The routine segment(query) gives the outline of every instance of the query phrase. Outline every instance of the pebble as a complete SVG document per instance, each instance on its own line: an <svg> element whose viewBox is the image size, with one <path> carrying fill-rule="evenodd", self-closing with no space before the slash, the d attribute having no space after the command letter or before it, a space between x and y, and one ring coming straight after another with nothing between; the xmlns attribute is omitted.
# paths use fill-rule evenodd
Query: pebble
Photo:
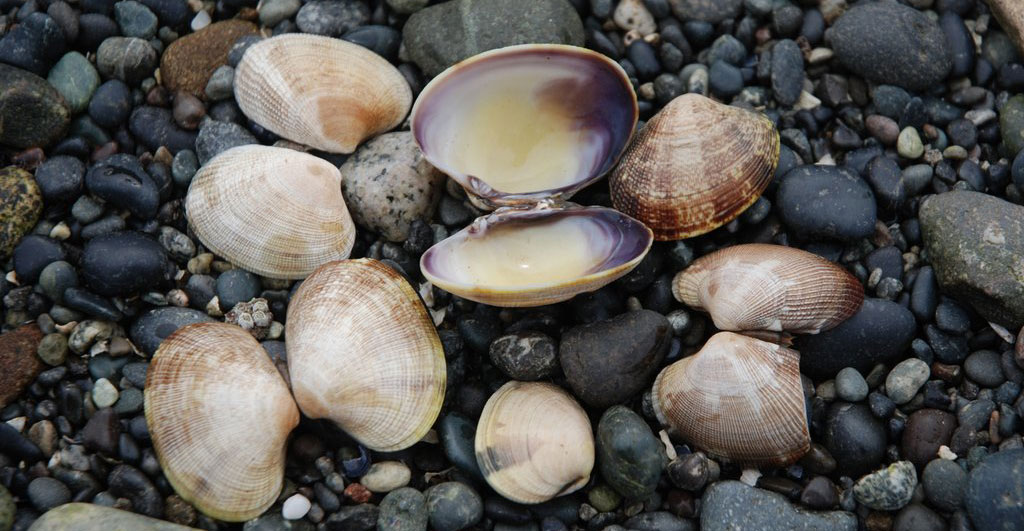
<svg viewBox="0 0 1024 531"><path fill-rule="evenodd" d="M571 328L563 334L559 350L560 363L575 396L591 407L602 408L625 401L638 394L651 383L671 345L671 327L664 316L649 310L640 310L623 314L606 321Z"/></svg>
<svg viewBox="0 0 1024 531"><path fill-rule="evenodd" d="M387 26L377 25L369 25L356 28L345 33L341 39L360 45L393 62L397 58L401 43L402 35L399 31Z"/></svg>
<svg viewBox="0 0 1024 531"><path fill-rule="evenodd" d="M963 506L963 500L968 478L967 472L956 462L944 459L932 459L923 470L921 481L928 502L940 510L946 512L952 512Z"/></svg>
<svg viewBox="0 0 1024 531"><path fill-rule="evenodd" d="M447 459L462 472L478 480L483 481L483 476L480 470L475 454L475 442L476 424L457 412L450 412L443 416L439 424L438 429L443 450Z"/></svg>
<svg viewBox="0 0 1024 531"><path fill-rule="evenodd" d="M83 279L88 286L99 295L108 296L120 296L154 289L158 287L168 278L171 267L165 252L158 242L143 233L132 231L125 231L99 236L90 240L85 246L80 266Z"/></svg>
<svg viewBox="0 0 1024 531"><path fill-rule="evenodd" d="M222 65L213 72L203 92L210 101L217 101L224 100L233 96L234 67L226 65Z"/></svg>
<svg viewBox="0 0 1024 531"><path fill-rule="evenodd" d="M233 19L214 23L196 32L186 35L170 44L161 57L160 68L163 85L172 93L182 90L200 98L204 98L204 90L212 74L218 67L227 64L229 53L234 43L241 37L257 33L257 25L243 20Z"/></svg>
<svg viewBox="0 0 1024 531"><path fill-rule="evenodd" d="M505 335L498 338L491 343L489 353L492 363L513 379L523 381L532 381L550 377L558 368L557 346L551 338L542 333L526 331Z"/></svg>
<svg viewBox="0 0 1024 531"><path fill-rule="evenodd" d="M772 48L771 59L771 86L776 101L785 106L792 106L798 101L803 87L804 74L803 55L796 42L788 39L782 39Z"/></svg>
<svg viewBox="0 0 1024 531"><path fill-rule="evenodd" d="M36 509L44 512L48 510L71 501L71 492L65 485L58 480L50 477L38 477L29 483L27 491L28 498Z"/></svg>
<svg viewBox="0 0 1024 531"><path fill-rule="evenodd" d="M644 4L643 0L621 0L615 8L612 14L612 18L618 27L626 31L634 30L643 36L656 32L658 28L655 18Z"/></svg>
<svg viewBox="0 0 1024 531"><path fill-rule="evenodd" d="M893 531L930 531L947 528L947 522L938 514L934 511L923 505L918 503L912 503L901 509L893 521Z"/></svg>
<svg viewBox="0 0 1024 531"><path fill-rule="evenodd" d="M836 376L835 381L837 396L842 400L849 402L858 402L867 397L869 390L868 384L860 372L851 367L843 368Z"/></svg>
<svg viewBox="0 0 1024 531"><path fill-rule="evenodd" d="M164 108L148 106L140 106L131 112L129 119L129 129L140 143L154 150L162 146L174 153L194 149L197 137L197 133L180 128L174 121L172 111Z"/></svg>
<svg viewBox="0 0 1024 531"><path fill-rule="evenodd" d="M1024 528L1024 491L1021 487L1024 483L1024 449L1018 448L999 452L988 456L972 469L969 475L964 501L967 512L976 529L1010 531Z"/></svg>
<svg viewBox="0 0 1024 531"><path fill-rule="evenodd" d="M408 484L411 478L411 471L405 464L399 461L380 461L372 464L367 472L359 479L360 483L372 492L379 493L386 493L404 486Z"/></svg>
<svg viewBox="0 0 1024 531"><path fill-rule="evenodd" d="M861 3L846 11L832 26L830 33L832 46L840 62L852 71L875 82L895 85L911 90L925 90L944 80L952 67L945 36L937 23L915 9L895 3Z"/></svg>
<svg viewBox="0 0 1024 531"><path fill-rule="evenodd" d="M39 345L37 351L39 358L48 365L55 367L63 364L66 358L68 347L67 337L60 333L52 333L44 336Z"/></svg>
<svg viewBox="0 0 1024 531"><path fill-rule="evenodd" d="M407 131L384 134L364 144L339 168L342 176L342 192L349 210L357 224L379 233L390 241L396 242L405 241L413 220L430 218L443 194L445 176L425 160L411 133Z"/></svg>
<svg viewBox="0 0 1024 531"><path fill-rule="evenodd" d="M133 0L123 0L114 4L114 17L120 28L123 35L127 37L134 37L146 40L151 39L156 35L158 24L157 16L146 6Z"/></svg>
<svg viewBox="0 0 1024 531"><path fill-rule="evenodd" d="M221 274L216 281L216 294L222 311L227 312L240 302L247 302L260 295L261 289L259 277L243 269L232 269Z"/></svg>
<svg viewBox="0 0 1024 531"><path fill-rule="evenodd" d="M16 506L12 495L6 487L0 485L0 530L9 531L13 524L16 512Z"/></svg>
<svg viewBox="0 0 1024 531"><path fill-rule="evenodd" d="M127 209L133 216L145 220L155 217L160 204L160 191L158 185L144 169L141 163L133 156L125 154L115 154L97 163L86 173L85 184L89 191L99 198L117 207Z"/></svg>
<svg viewBox="0 0 1024 531"><path fill-rule="evenodd" d="M800 503L814 509L830 509L835 507L839 503L839 499L836 487L826 476L816 476L801 490Z"/></svg>
<svg viewBox="0 0 1024 531"><path fill-rule="evenodd" d="M43 210L43 196L40 189L31 173L13 166L0 169L0 259L5 259L10 256L25 234L34 227Z"/></svg>
<svg viewBox="0 0 1024 531"><path fill-rule="evenodd" d="M0 79L4 79L4 88L0 93L0 123L18 123L20 127L0 129L0 144L21 148L49 145L62 136L66 130L70 120L70 110L58 91L43 78L15 67L0 63Z"/></svg>
<svg viewBox="0 0 1024 531"><path fill-rule="evenodd" d="M1024 94L1018 94L1009 99L999 112L999 120L1001 136L1004 145L1010 153L1018 153L1024 149Z"/></svg>
<svg viewBox="0 0 1024 531"><path fill-rule="evenodd" d="M368 22L371 14L369 9L363 2L356 0L313 0L306 3L299 10L295 21L299 29L304 33L308 33L335 37L339 37L346 32Z"/></svg>
<svg viewBox="0 0 1024 531"><path fill-rule="evenodd" d="M66 38L61 28L53 18L41 12L33 12L8 31L0 41L0 63L5 63L25 70L42 77L56 61L64 54L66 47Z"/></svg>
<svg viewBox="0 0 1024 531"><path fill-rule="evenodd" d="M112 406L117 400L119 396L118 390L110 381L105 378L101 378L95 382L92 391L92 395L93 403L99 408L107 408Z"/></svg>
<svg viewBox="0 0 1024 531"><path fill-rule="evenodd" d="M906 425L903 431L901 443L901 456L919 467L923 467L937 455L940 447L949 444L954 431L957 427L957 418L949 412L929 408L915 411L907 418Z"/></svg>
<svg viewBox="0 0 1024 531"><path fill-rule="evenodd" d="M116 496L128 498L131 502L133 511L149 516L158 517L163 516L163 499L158 490L142 471L129 465L122 464L115 466L108 476L108 483L109 491Z"/></svg>
<svg viewBox="0 0 1024 531"><path fill-rule="evenodd" d="M914 127L906 127L900 133L897 142L897 149L900 156L912 160L917 159L923 155L924 151L924 146L918 133Z"/></svg>
<svg viewBox="0 0 1024 531"><path fill-rule="evenodd" d="M672 513L667 511L655 511L638 514L626 520L623 524L626 528L638 531L695 531L695 525L691 522Z"/></svg>
<svg viewBox="0 0 1024 531"><path fill-rule="evenodd" d="M905 353L914 338L916 325L913 314L900 304L880 299L866 298L858 312L834 328L815 335L797 337L794 343L795 347L801 354L801 372L815 379L828 379L845 367L851 367L864 374L868 373L876 363L891 363Z"/></svg>
<svg viewBox="0 0 1024 531"><path fill-rule="evenodd" d="M189 531L194 529L122 510L90 503L67 503L49 511L42 515L30 528L34 531L63 531L71 529L78 531L107 531L115 529L130 529L134 531Z"/></svg>
<svg viewBox="0 0 1024 531"><path fill-rule="evenodd" d="M100 126L111 129L115 129L127 120L132 109L131 89L122 81L118 79L110 79L99 86L92 95L88 105L88 115Z"/></svg>
<svg viewBox="0 0 1024 531"><path fill-rule="evenodd" d="M290 18L298 12L302 5L301 0L267 0L259 3L257 7L261 24L267 27L274 27L280 22Z"/></svg>
<svg viewBox="0 0 1024 531"><path fill-rule="evenodd" d="M305 517L311 508L311 504L310 500L301 494L294 494L285 501L282 506L282 517L287 520L297 520Z"/></svg>
<svg viewBox="0 0 1024 531"><path fill-rule="evenodd" d="M853 514L843 511L806 511L793 506L783 495L745 485L739 481L725 480L713 484L705 492L701 500L700 527L701 531L721 531L741 529L816 529L838 531L853 531L857 529L857 519Z"/></svg>
<svg viewBox="0 0 1024 531"><path fill-rule="evenodd" d="M12 402L26 389L45 367L40 361L36 354L43 335L36 324L27 324L0 335L0 374L5 375L0 382L0 409ZM0 440L4 439L0 434Z"/></svg>
<svg viewBox="0 0 1024 531"><path fill-rule="evenodd" d="M102 453L109 456L116 455L120 433L120 425L116 412L107 406L96 411L88 421L81 432L81 442L90 451Z"/></svg>
<svg viewBox="0 0 1024 531"><path fill-rule="evenodd" d="M888 375L885 382L887 396L899 405L909 402L928 379L930 375L930 369L927 363L919 359L909 358L896 365Z"/></svg>
<svg viewBox="0 0 1024 531"><path fill-rule="evenodd" d="M396 531L427 531L429 516L424 495L415 489L407 487L403 487L390 491L381 501L379 507L380 511L377 523L377 529Z"/></svg>
<svg viewBox="0 0 1024 531"><path fill-rule="evenodd" d="M479 495L470 487L466 484L454 481L450 481L430 487L424 491L431 527L437 531L458 531L471 526L480 521L483 516L483 502Z"/></svg>
<svg viewBox="0 0 1024 531"><path fill-rule="evenodd" d="M672 11L679 20L696 20L713 23L737 17L741 11L743 0L669 0Z"/></svg>
<svg viewBox="0 0 1024 531"><path fill-rule="evenodd" d="M871 470L881 461L885 453L887 437L883 424L871 414L870 410L866 405L836 402L829 409L825 421L823 443L838 464L838 468L844 475L855 476Z"/></svg>
<svg viewBox="0 0 1024 531"><path fill-rule="evenodd" d="M79 52L72 51L65 54L50 70L46 80L62 95L72 114L82 113L86 109L94 92L100 84L99 74L89 61Z"/></svg>
<svg viewBox="0 0 1024 531"><path fill-rule="evenodd" d="M629 500L643 500L655 492L663 468L667 461L662 443L654 435L644 420L631 410L623 406L613 406L605 411L600 420L596 432L596 453L601 477L617 492Z"/></svg>
<svg viewBox="0 0 1024 531"><path fill-rule="evenodd" d="M743 88L744 84L742 73L739 68L720 60L713 63L709 70L709 87L713 93L727 100L740 93Z"/></svg>
<svg viewBox="0 0 1024 531"><path fill-rule="evenodd" d="M24 437L16 428L5 422L0 422L0 449L5 455L10 456L30 462L38 461L44 457L40 449L33 443ZM6 402L0 399L0 403L6 403Z"/></svg>
<svg viewBox="0 0 1024 531"><path fill-rule="evenodd" d="M246 129L235 123L212 120L207 120L201 127L195 142L195 151L201 166L217 155L234 147L259 143L257 139Z"/></svg>
<svg viewBox="0 0 1024 531"><path fill-rule="evenodd" d="M35 182L44 199L49 204L71 204L80 195L84 183L85 165L76 158L70 156L58 155L44 161L35 171ZM1 177L4 172L0 172Z"/></svg>
<svg viewBox="0 0 1024 531"><path fill-rule="evenodd" d="M873 233L876 217L876 202L870 186L848 168L833 166L800 166L788 172L782 180L776 193L776 202L785 225L799 237L810 239L822 238L848 241L869 236Z"/></svg>
<svg viewBox="0 0 1024 531"><path fill-rule="evenodd" d="M521 0L513 4L503 0L451 0L422 9L410 16L403 29L403 42L410 57L428 77L434 76L453 64L481 52L514 44L539 43L566 44L580 46L584 45L584 34L582 22L573 7L564 0ZM436 28L447 28L443 33Z"/></svg>
<svg viewBox="0 0 1024 531"><path fill-rule="evenodd" d="M106 78L116 78L131 86L136 86L144 79L151 76L157 64L158 55L155 49L145 40L133 37L109 37L102 42L97 51L96 61L99 72Z"/></svg>
<svg viewBox="0 0 1024 531"><path fill-rule="evenodd" d="M983 387L992 388L997 387L1003 383L1005 379L1001 365L1000 355L994 351L988 350L980 350L969 355L966 359L963 366L964 370L969 378Z"/></svg>
<svg viewBox="0 0 1024 531"><path fill-rule="evenodd" d="M913 464L908 461L899 461L887 467L862 477L853 487L854 495L857 501L872 509L883 511L895 511L907 505L910 501L917 483L917 475Z"/></svg>

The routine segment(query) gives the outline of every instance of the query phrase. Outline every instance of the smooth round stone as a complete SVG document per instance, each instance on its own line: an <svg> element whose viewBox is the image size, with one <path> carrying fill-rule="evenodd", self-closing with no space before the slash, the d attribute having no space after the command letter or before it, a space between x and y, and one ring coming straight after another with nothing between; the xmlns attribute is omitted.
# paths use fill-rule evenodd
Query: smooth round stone
<svg viewBox="0 0 1024 531"><path fill-rule="evenodd" d="M867 397L869 390L868 384L860 372L850 366L841 370L837 375L835 379L836 392L838 397L842 400L849 402L858 402Z"/></svg>
<svg viewBox="0 0 1024 531"><path fill-rule="evenodd" d="M78 159L70 156L58 155L45 160L35 171L35 181L43 197L48 203L69 204L73 203L81 193L84 181L85 165Z"/></svg>
<svg viewBox="0 0 1024 531"><path fill-rule="evenodd" d="M44 512L48 510L71 501L71 491L62 483L56 479L48 477L40 477L31 481L28 486L27 494L34 507L39 510Z"/></svg>
<svg viewBox="0 0 1024 531"><path fill-rule="evenodd" d="M884 425L871 414L870 410L866 405L837 402L829 408L825 423L824 444L838 464L838 468L844 475L857 476L871 470L881 461L885 454L887 435Z"/></svg>
<svg viewBox="0 0 1024 531"><path fill-rule="evenodd" d="M157 53L147 41L139 38L131 37L109 37L100 44L97 53L97 66L100 73L106 78L116 78L131 86L136 86L144 79L151 76L157 64Z"/></svg>
<svg viewBox="0 0 1024 531"><path fill-rule="evenodd" d="M147 40L152 38L156 35L158 24L157 16L146 6L133 0L122 0L114 4L114 17L125 37L135 37Z"/></svg>
<svg viewBox="0 0 1024 531"><path fill-rule="evenodd" d="M928 379L930 375L930 369L927 363L917 358L910 358L899 363L891 370L886 379L886 393L898 406L909 402Z"/></svg>
<svg viewBox="0 0 1024 531"><path fill-rule="evenodd" d="M967 472L954 461L943 459L932 459L924 469L922 476L922 483L928 502L940 510L947 512L954 511L963 505L963 498L967 483Z"/></svg>
<svg viewBox="0 0 1024 531"><path fill-rule="evenodd" d="M483 517L483 502L479 495L469 486L459 482L449 481L428 488L424 493L431 527L437 531L459 531L475 524Z"/></svg>
<svg viewBox="0 0 1024 531"><path fill-rule="evenodd" d="M549 377L558 369L558 359L557 344L548 336L538 332L525 331L501 336L492 342L489 349L489 353L492 363L514 380L531 381Z"/></svg>
<svg viewBox="0 0 1024 531"><path fill-rule="evenodd" d="M778 41L771 51L771 87L776 101L785 106L791 106L797 102L803 89L804 71L803 54L794 40L785 39Z"/></svg>
<svg viewBox="0 0 1024 531"><path fill-rule="evenodd" d="M603 513L614 511L622 501L622 497L613 489L605 484L598 484L587 493L588 502L598 511Z"/></svg>
<svg viewBox="0 0 1024 531"><path fill-rule="evenodd" d="M87 290L76 287L70 287L65 290L63 297L65 306L101 320L112 321L120 321L124 316L111 302Z"/></svg>
<svg viewBox="0 0 1024 531"><path fill-rule="evenodd" d="M748 53L746 48L742 42L729 34L723 34L714 41L708 51L706 60L707 64L712 64L717 61L721 60L733 65L738 66L742 65Z"/></svg>
<svg viewBox="0 0 1024 531"><path fill-rule="evenodd" d="M178 329L189 324L214 321L206 312L185 308L169 306L151 309L145 313L134 322L130 329L130 335L132 342L148 356L152 356L160 344L165 338Z"/></svg>
<svg viewBox="0 0 1024 531"><path fill-rule="evenodd" d="M917 475L913 464L908 461L899 461L887 467L862 477L853 487L853 492L857 501L872 509L884 511L892 511L897 510L909 503L917 483Z"/></svg>
<svg viewBox="0 0 1024 531"><path fill-rule="evenodd" d="M934 511L923 505L916 503L911 503L902 509L896 516L893 522L893 531L929 531L942 530L947 528L947 523L945 519Z"/></svg>
<svg viewBox="0 0 1024 531"><path fill-rule="evenodd" d="M355 28L345 33L341 39L358 44L393 62L397 58L401 42L402 35L399 31L388 26L376 25L369 25Z"/></svg>
<svg viewBox="0 0 1024 531"><path fill-rule="evenodd" d="M63 31L54 19L41 12L35 12L30 14L13 27L0 41L0 62L15 66L40 76L45 75L49 68L66 51L66 39Z"/></svg>
<svg viewBox="0 0 1024 531"><path fill-rule="evenodd" d="M996 406L992 400L984 399L977 399L969 402L957 411L957 419L961 427L967 427L974 430L979 430L987 426L991 414L994 410Z"/></svg>
<svg viewBox="0 0 1024 531"><path fill-rule="evenodd" d="M713 93L724 98L731 98L742 91L744 84L742 73L740 69L723 61L717 61L711 65L709 72L709 87Z"/></svg>
<svg viewBox="0 0 1024 531"><path fill-rule="evenodd" d="M893 84L911 90L925 90L944 80L952 67L944 33L934 21L915 9L895 3L859 3L847 11L833 23L830 34L832 46L840 62L850 70L877 83Z"/></svg>
<svg viewBox="0 0 1024 531"><path fill-rule="evenodd" d="M195 148L197 136L195 132L185 130L177 126L173 119L172 111L164 108L147 106L141 106L132 111L129 120L129 128L132 134L144 145L154 150L162 146L174 153Z"/></svg>
<svg viewBox="0 0 1024 531"><path fill-rule="evenodd" d="M92 392L93 403L99 408L104 408L111 407L118 399L119 393L116 387L106 378L101 378L95 382Z"/></svg>
<svg viewBox="0 0 1024 531"><path fill-rule="evenodd" d="M1005 380L1001 365L1000 355L994 351L988 350L982 350L973 353L966 358L963 366L966 373L969 378L983 387L994 388L1002 384Z"/></svg>
<svg viewBox="0 0 1024 531"><path fill-rule="evenodd" d="M105 15L97 13L82 13L78 20L79 30L78 38L75 44L79 50L84 51L95 52L103 41L110 37L119 35L120 31L115 21Z"/></svg>
<svg viewBox="0 0 1024 531"><path fill-rule="evenodd" d="M696 20L714 23L737 17L741 11L744 0L669 0L672 11L679 20Z"/></svg>
<svg viewBox="0 0 1024 531"><path fill-rule="evenodd" d="M93 94L88 106L88 113L95 123L110 130L116 128L126 121L132 109L132 98L130 88L122 81L118 79L110 79L99 86Z"/></svg>
<svg viewBox="0 0 1024 531"><path fill-rule="evenodd" d="M140 389L130 388L126 388L120 394L118 399L113 408L115 413L122 416L136 414L141 412L143 408L144 395Z"/></svg>
<svg viewBox="0 0 1024 531"><path fill-rule="evenodd" d="M242 269L232 269L221 274L216 281L216 293L222 311L227 312L240 302L247 302L254 298L259 296L262 288L258 276Z"/></svg>
<svg viewBox="0 0 1024 531"><path fill-rule="evenodd" d="M483 478L475 454L475 442L476 424L457 412L450 412L441 419L438 429L443 450L447 459L461 471L483 482Z"/></svg>
<svg viewBox="0 0 1024 531"><path fill-rule="evenodd" d="M1024 449L1013 449L991 454L971 470L964 502L968 513L976 529L1007 531L1024 529L1024 491L1021 487L1024 483Z"/></svg>
<svg viewBox="0 0 1024 531"><path fill-rule="evenodd" d="M921 409L911 414L908 418L902 435L901 446L901 455L919 467L923 467L938 455L939 448L943 445L948 445L957 425L957 419L952 413L935 409Z"/></svg>
<svg viewBox="0 0 1024 531"><path fill-rule="evenodd" d="M2 485L0 485L0 530L9 531L13 524L16 512L16 506L12 495L9 490Z"/></svg>
<svg viewBox="0 0 1024 531"><path fill-rule="evenodd" d="M404 241L408 236L413 220L431 218L434 210L443 193L444 175L425 160L410 131L383 134L364 144L339 168L342 178L342 190L346 204L356 223L378 233L393 242Z"/></svg>
<svg viewBox="0 0 1024 531"><path fill-rule="evenodd" d="M46 10L46 14L50 16L61 28L65 36L66 42L75 42L79 33L79 27L78 14L67 2L61 1L56 1L49 4Z"/></svg>
<svg viewBox="0 0 1024 531"><path fill-rule="evenodd" d="M1011 153L1017 153L1024 149L1024 94L1018 94L1009 99L1005 105L1001 108L999 113L1001 138L1007 150Z"/></svg>
<svg viewBox="0 0 1024 531"><path fill-rule="evenodd" d="M115 154L97 163L86 173L85 182L86 186L91 193L115 206L129 210L133 216L143 219L152 219L156 214L160 204L160 194L158 186L151 176L145 171L138 159L133 156L125 154Z"/></svg>
<svg viewBox="0 0 1024 531"><path fill-rule="evenodd" d="M304 5L298 12L296 16L296 24L303 33L309 33L334 37L339 37L346 32L369 21L371 13L364 3L357 0L312 0Z"/></svg>
<svg viewBox="0 0 1024 531"><path fill-rule="evenodd" d="M810 239L824 239L853 240L869 236L873 233L876 217L876 202L870 186L852 171L845 167L811 165L794 168L784 176L776 194L776 202L785 225L799 237Z"/></svg>
<svg viewBox="0 0 1024 531"><path fill-rule="evenodd" d="M404 487L390 491L381 501L379 507L380 511L377 523L378 529L384 529L396 531L426 531L428 524L429 515L427 509L425 496L414 488Z"/></svg>
<svg viewBox="0 0 1024 531"><path fill-rule="evenodd" d="M829 378L848 365L866 375L878 362L891 363L903 355L914 338L916 325L913 314L898 303L868 297L856 314L834 328L815 335L798 337L795 341L795 347L801 354L801 372L817 380Z"/></svg>
<svg viewBox="0 0 1024 531"><path fill-rule="evenodd" d="M692 531L694 528L692 523L668 511L654 511L652 512L645 512L636 515L626 520L623 524L627 529L639 531Z"/></svg>
<svg viewBox="0 0 1024 531"><path fill-rule="evenodd" d="M578 398L592 407L603 408L625 401L638 394L650 384L671 344L671 327L664 315L648 310L641 310L623 314L606 321L571 328L563 334L559 350L560 362L569 384Z"/></svg>
<svg viewBox="0 0 1024 531"><path fill-rule="evenodd" d="M227 65L222 65L215 70L211 76L203 92L210 101L218 101L226 99L233 95L234 68Z"/></svg>
<svg viewBox="0 0 1024 531"><path fill-rule="evenodd" d="M41 215L43 204L43 198L40 189L30 173L13 166L0 169L0 259L6 259L20 242L25 234L35 225Z"/></svg>
<svg viewBox="0 0 1024 531"><path fill-rule="evenodd" d="M231 48L240 37L257 33L258 27L253 23L238 19L232 19L214 23L200 30L177 39L169 45L160 60L160 69L163 85L172 93L179 91L185 91L202 98L204 90L211 75L218 67L227 63ZM187 10L188 16L192 15L191 10Z"/></svg>
<svg viewBox="0 0 1024 531"><path fill-rule="evenodd" d="M62 137L70 121L70 111L61 94L43 78L15 67L0 63L0 79L4 80L3 90L0 90L0 123L16 123L19 127L7 127L0 129L0 144L21 148L47 145Z"/></svg>
<svg viewBox="0 0 1024 531"><path fill-rule="evenodd" d="M830 509L838 505L839 499L835 485L825 476L816 476L801 490L800 502L805 505L813 509Z"/></svg>
<svg viewBox="0 0 1024 531"><path fill-rule="evenodd" d="M630 43L626 50L627 57L636 70L636 74L641 81L647 81L651 80L661 72L661 67L658 61L658 56L653 46L640 38Z"/></svg>
<svg viewBox="0 0 1024 531"><path fill-rule="evenodd" d="M399 461L379 461L371 465L369 469L359 480L360 483L372 492L381 493L386 493L403 486L407 485L411 478L411 471L405 464Z"/></svg>
<svg viewBox="0 0 1024 531"><path fill-rule="evenodd" d="M234 147L259 143L257 139L246 129L235 123L212 120L208 120L201 127L195 141L195 151L201 165L207 162L218 154Z"/></svg>
<svg viewBox="0 0 1024 531"><path fill-rule="evenodd" d="M273 27L282 21L291 18L294 14L298 12L302 5L301 0L268 0L258 4L259 19L261 24L267 27Z"/></svg>
<svg viewBox="0 0 1024 531"><path fill-rule="evenodd" d="M92 239L86 244L80 265L82 276L86 284L99 295L108 296L120 296L158 288L169 277L172 268L165 252L158 242L143 233L131 231L125 231L100 236Z"/></svg>
<svg viewBox="0 0 1024 531"><path fill-rule="evenodd" d="M51 69L48 75L47 80L64 98L69 108L74 115L84 111L88 106L90 99L100 83L100 78L98 73L91 63L79 52L72 51L64 55Z"/></svg>
<svg viewBox="0 0 1024 531"><path fill-rule="evenodd" d="M102 531L121 530L144 531L188 531L194 528L174 524L167 521L148 517L128 511L98 505L100 497L97 496L95 503L68 503L44 513L30 528L34 531ZM278 526L275 530L284 529Z"/></svg>
<svg viewBox="0 0 1024 531"><path fill-rule="evenodd" d="M282 508L282 517L287 520L297 520L305 517L311 508L311 504L310 500L301 494L294 494L284 501Z"/></svg>
<svg viewBox="0 0 1024 531"><path fill-rule="evenodd" d="M944 331L955 334L963 334L969 331L971 326L969 314L959 305L952 301L944 301L935 308L935 324Z"/></svg>
<svg viewBox="0 0 1024 531"><path fill-rule="evenodd" d="M175 184L182 188L187 188L199 167L198 159L193 151L189 150L183 150L175 154L172 163L172 176Z"/></svg>
<svg viewBox="0 0 1024 531"><path fill-rule="evenodd" d="M667 461L662 443L654 436L646 422L630 409L622 406L614 406L605 411L600 420L596 432L596 452L601 475L609 485L625 498L632 500L644 499L655 491L662 471Z"/></svg>
<svg viewBox="0 0 1024 531"><path fill-rule="evenodd" d="M33 234L24 237L14 250L13 255L14 269L20 282L24 284L36 283L43 269L52 262L65 260L66 255L60 243L50 238Z"/></svg>
<svg viewBox="0 0 1024 531"><path fill-rule="evenodd" d="M924 152L924 147L920 137L917 131L914 127L906 127L901 132L897 141L897 148L898 152L902 157L913 160L922 156Z"/></svg>
<svg viewBox="0 0 1024 531"><path fill-rule="evenodd" d="M58 366L63 364L66 358L68 347L67 337L60 333L52 333L44 336L38 347L37 352L40 359L45 363L51 366Z"/></svg>

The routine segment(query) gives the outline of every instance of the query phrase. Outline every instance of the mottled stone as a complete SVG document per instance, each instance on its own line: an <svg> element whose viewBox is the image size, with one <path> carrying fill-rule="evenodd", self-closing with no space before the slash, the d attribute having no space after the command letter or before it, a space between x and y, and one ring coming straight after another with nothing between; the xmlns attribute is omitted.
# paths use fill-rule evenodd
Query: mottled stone
<svg viewBox="0 0 1024 531"><path fill-rule="evenodd" d="M795 507L782 495L746 485L738 481L728 480L715 483L706 490L702 499L700 522L702 531L775 530L855 531L857 527L857 519L853 514L842 511L808 511Z"/></svg>
<svg viewBox="0 0 1024 531"><path fill-rule="evenodd" d="M43 199L40 190L31 174L17 167L11 166L0 169L0 260L6 260L25 234L34 227L42 211L43 205Z"/></svg>
<svg viewBox="0 0 1024 531"><path fill-rule="evenodd" d="M895 511L909 503L917 483L917 475L914 465L908 461L899 461L885 468L862 477L853 487L854 495L857 501L875 510L890 511Z"/></svg>
<svg viewBox="0 0 1024 531"><path fill-rule="evenodd" d="M40 342L43 336L37 325L33 323L24 325L12 331L0 334L0 375L4 375L0 380L0 408L4 407L18 397L45 367L36 354Z"/></svg>
<svg viewBox="0 0 1024 531"><path fill-rule="evenodd" d="M0 86L0 144L21 148L48 145L63 135L70 121L70 110L60 93L43 78L20 69L0 63L0 78L3 82Z"/></svg>
<svg viewBox="0 0 1024 531"><path fill-rule="evenodd" d="M255 34L258 29L256 25L242 20L234 19L212 24L197 32L182 37L169 45L161 58L160 69L163 84L170 92L186 91L201 99L205 98L204 90L213 72L220 66L227 64L229 51L234 43L239 37Z"/></svg>

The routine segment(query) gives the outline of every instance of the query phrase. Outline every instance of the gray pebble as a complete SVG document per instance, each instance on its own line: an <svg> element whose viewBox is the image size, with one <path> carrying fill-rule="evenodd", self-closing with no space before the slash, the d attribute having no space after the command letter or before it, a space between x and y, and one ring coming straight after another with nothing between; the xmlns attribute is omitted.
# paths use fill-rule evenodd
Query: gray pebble
<svg viewBox="0 0 1024 531"><path fill-rule="evenodd" d="M28 498L36 509L44 512L48 510L71 501L71 492L65 485L56 479L49 477L38 477L29 483L27 491Z"/></svg>
<svg viewBox="0 0 1024 531"><path fill-rule="evenodd" d="M890 511L897 510L909 503L917 483L917 475L913 464L908 461L899 461L887 467L862 477L853 487L854 495L857 501L875 510Z"/></svg>
<svg viewBox="0 0 1024 531"><path fill-rule="evenodd" d="M885 386L887 396L899 405L909 402L928 379L930 375L930 368L924 361L916 358L910 358L897 364L887 376Z"/></svg>
<svg viewBox="0 0 1024 531"><path fill-rule="evenodd" d="M858 402L867 397L869 390L868 384L861 374L855 368L848 367L841 370L836 376L835 383L837 396L841 399L848 402Z"/></svg>

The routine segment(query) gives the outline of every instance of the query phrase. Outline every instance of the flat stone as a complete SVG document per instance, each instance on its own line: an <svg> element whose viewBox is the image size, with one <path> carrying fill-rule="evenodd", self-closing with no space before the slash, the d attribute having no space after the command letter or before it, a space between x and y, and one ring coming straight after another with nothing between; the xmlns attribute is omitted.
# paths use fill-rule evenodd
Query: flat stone
<svg viewBox="0 0 1024 531"><path fill-rule="evenodd" d="M743 0L668 0L672 10L678 19L685 21L692 19L714 23L737 17L741 11Z"/></svg>
<svg viewBox="0 0 1024 531"><path fill-rule="evenodd" d="M927 363L917 358L910 358L899 363L891 370L886 379L886 395L898 405L904 404L910 401L927 380L930 375L930 369Z"/></svg>
<svg viewBox="0 0 1024 531"><path fill-rule="evenodd" d="M47 145L62 137L70 122L70 112L66 102L57 90L44 79L32 73L0 63L0 79L5 80L0 87L0 144L21 148Z"/></svg>
<svg viewBox="0 0 1024 531"><path fill-rule="evenodd" d="M24 325L9 332L0 335L0 373L3 377L0 381L0 409L17 398L35 379L45 367L36 353L43 336L37 325L33 323Z"/></svg>
<svg viewBox="0 0 1024 531"><path fill-rule="evenodd" d="M79 531L109 531L122 529L136 531L198 531L193 528L179 525L126 511L89 503L68 503L52 509L44 514L30 527L30 531L66 531L72 529Z"/></svg>
<svg viewBox="0 0 1024 531"><path fill-rule="evenodd" d="M66 54L50 69L47 79L63 96L72 113L79 113L84 111L88 106L91 97L100 83L100 77L94 66L81 53L72 51Z"/></svg>
<svg viewBox="0 0 1024 531"><path fill-rule="evenodd" d="M228 56L232 46L237 39L243 36L256 34L258 30L257 25L241 20L233 19L212 24L201 30L178 39L169 45L161 58L160 69L163 85L172 93L180 90L188 92L201 99L205 98L204 90L213 72L220 66L227 64Z"/></svg>
<svg viewBox="0 0 1024 531"><path fill-rule="evenodd" d="M703 494L700 521L700 530L707 531L766 530L784 530L855 531L857 527L857 518L851 513L840 511L806 511L791 504L785 497L780 494L752 487L738 481L726 480L712 484Z"/></svg>

